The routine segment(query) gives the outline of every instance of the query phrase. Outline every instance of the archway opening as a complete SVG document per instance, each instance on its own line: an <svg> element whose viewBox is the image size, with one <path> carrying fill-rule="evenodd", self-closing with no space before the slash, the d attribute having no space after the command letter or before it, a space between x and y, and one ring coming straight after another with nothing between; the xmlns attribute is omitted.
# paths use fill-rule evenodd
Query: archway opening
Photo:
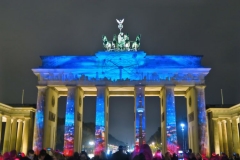
<svg viewBox="0 0 240 160"><path fill-rule="evenodd" d="M92 155L93 153L94 148L95 134L95 125L96 107L96 96L87 96L83 98L83 120L82 137L82 150L85 150L88 154Z"/></svg>
<svg viewBox="0 0 240 160"><path fill-rule="evenodd" d="M110 97L109 100L109 132L108 143L115 146L122 145L129 146L129 148L133 147L134 143L134 97Z"/></svg>
<svg viewBox="0 0 240 160"><path fill-rule="evenodd" d="M182 96L177 96L175 97L176 115L176 121L177 135L179 150L183 150L184 151L188 149L188 130L187 113L187 109L186 98Z"/></svg>
<svg viewBox="0 0 240 160"><path fill-rule="evenodd" d="M161 119L160 115L161 113L160 108L161 108L160 104L160 100L159 96L147 96L146 98L145 96L145 101L146 119L146 144L147 142L154 153L157 149L161 148L161 123L160 119Z"/></svg>
<svg viewBox="0 0 240 160"><path fill-rule="evenodd" d="M65 124L65 120L66 106L67 96L62 96L58 98L58 109L57 114L58 112L57 123L57 129L56 133L57 131L56 138L56 146L55 148L61 151L63 151L64 143L64 138Z"/></svg>

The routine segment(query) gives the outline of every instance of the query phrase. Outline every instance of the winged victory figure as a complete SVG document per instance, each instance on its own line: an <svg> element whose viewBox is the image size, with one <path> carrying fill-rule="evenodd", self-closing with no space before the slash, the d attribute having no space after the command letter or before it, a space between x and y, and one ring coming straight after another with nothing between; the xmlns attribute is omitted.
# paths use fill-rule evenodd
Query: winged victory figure
<svg viewBox="0 0 240 160"><path fill-rule="evenodd" d="M123 25L124 19L120 20L116 19L117 23L119 24L118 27L120 30L121 33L121 29L123 28Z"/></svg>

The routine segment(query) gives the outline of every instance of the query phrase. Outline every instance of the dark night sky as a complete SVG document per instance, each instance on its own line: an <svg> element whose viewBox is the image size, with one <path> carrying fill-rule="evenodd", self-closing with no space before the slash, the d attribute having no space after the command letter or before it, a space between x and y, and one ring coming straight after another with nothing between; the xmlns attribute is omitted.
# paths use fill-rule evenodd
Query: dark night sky
<svg viewBox="0 0 240 160"><path fill-rule="evenodd" d="M220 89L223 89L224 99L224 103L229 104L235 104L240 103L240 1L188 1L184 0L178 1L173 0L169 1L152 1L134 0L128 1L124 0L118 1L68 1L64 0L52 1L34 1L30 0L20 1L16 1L0 0L0 102L5 103L21 103L21 95L23 88L25 91L24 103L36 103L37 95L37 79L31 70L41 65L40 55L93 55L98 51L103 49L101 36L104 34L110 37L119 31L117 27L116 19L125 18L123 32L130 34L130 39L135 39L137 34L142 34L141 47L147 54L183 54L204 55L203 61L203 65L212 69L206 79L206 104L221 104ZM116 137L124 141L132 141L133 135L133 123L131 123L133 112L133 97L121 98L110 98L110 132ZM146 98L147 116L147 137L154 133L159 125L160 118L159 103L158 97ZM94 117L95 97L85 97L84 121L94 121ZM177 99L178 120L185 116L184 98ZM61 98L61 102L64 102L64 98Z"/></svg>

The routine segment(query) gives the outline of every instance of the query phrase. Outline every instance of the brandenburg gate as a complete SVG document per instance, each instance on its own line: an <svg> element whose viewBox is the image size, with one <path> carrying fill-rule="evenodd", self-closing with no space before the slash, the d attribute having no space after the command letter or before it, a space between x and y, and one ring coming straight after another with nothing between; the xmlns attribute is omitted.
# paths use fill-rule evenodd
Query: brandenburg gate
<svg viewBox="0 0 240 160"><path fill-rule="evenodd" d="M211 68L206 68L201 65L202 56L190 55L147 55L144 51L139 51L141 35L138 35L135 41L129 41L129 35L122 32L123 25L122 24L124 20L117 20L120 33L113 36L113 41L108 41L106 36L102 37L103 41L103 45L106 51L101 51L91 56L41 56L42 64L39 68L32 69L34 73L38 78L38 90L37 107L34 132L34 141L33 145L35 151L50 147L55 148L56 133L58 112L58 97L63 96L67 96L64 140L64 155L71 155L75 151L81 151L82 144L83 100L84 96L96 96L95 143L95 154L99 154L102 150L106 150L108 142L109 118L109 97L114 96L134 96L135 100L134 111L134 127L135 143L139 145L146 143L145 136L146 123L145 108L145 96L159 96L160 100L161 122L159 122L161 127L161 139L163 147L163 153L168 151L177 153L177 141L176 122L175 101L175 96L185 96L187 103L188 131L189 147L195 152L199 152L204 155L208 154L209 143L208 134L208 126L205 105L205 83L204 78L209 72Z"/></svg>

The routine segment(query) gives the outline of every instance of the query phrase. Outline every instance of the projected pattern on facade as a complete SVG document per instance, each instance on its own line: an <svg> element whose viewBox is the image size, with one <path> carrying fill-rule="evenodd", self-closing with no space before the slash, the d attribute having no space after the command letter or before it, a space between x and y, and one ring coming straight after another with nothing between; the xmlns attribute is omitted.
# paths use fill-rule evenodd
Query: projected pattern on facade
<svg viewBox="0 0 240 160"><path fill-rule="evenodd" d="M42 65L40 68L45 69L45 71L40 77L42 81L52 80L50 81L73 81L94 82L101 81L115 83L113 82L126 81L155 81L157 82L172 81L172 80L177 82L182 81L194 81L200 83L204 83L204 76L200 74L202 66L200 62L202 58L202 56L165 55L161 56L149 56L145 53L141 51L137 52L99 52L94 55L96 56L42 56ZM178 70L186 68L185 73ZM197 68L198 72L192 73L191 72ZM65 68L64 72L60 70ZM50 69L55 69L54 72Z"/></svg>
<svg viewBox="0 0 240 160"><path fill-rule="evenodd" d="M69 83L72 85L94 85L98 84L101 85L132 85L141 83L143 84L152 85L179 84L183 83L194 84L204 84L204 78L210 69L205 69L201 64L202 56L167 55L146 55L146 53L142 51L137 51L107 52L103 51L97 53L93 56L42 56L42 66L36 69L33 69L34 72L39 74L39 85L46 85L48 81L56 83ZM104 142L104 133L105 129L104 120L104 109L102 108L105 102L104 101L101 97L97 97L96 133L96 137L102 137L101 139L96 138L96 147L101 148L101 146L106 145ZM167 126L169 134L167 142L169 150L176 150L172 148L176 146L176 128L175 112L167 112L166 117L168 122ZM66 119L65 145L70 147L71 142L69 136L73 138L74 124L74 112L68 109L67 113L70 119ZM140 112L136 112L136 139L139 135L140 119ZM173 93L169 98L167 106L170 110L175 111L173 97ZM142 136L145 136L145 115L141 114L142 122ZM72 108L74 103L75 102L68 100L67 108L72 102ZM203 134L201 134L200 141L205 141ZM140 104L140 100L136 100L137 103ZM42 135L38 135L39 139L41 139ZM204 115L200 113L199 118ZM206 126L204 121L202 127ZM142 104L144 104L144 99L142 99ZM40 131L42 126L38 126ZM204 105L199 103L200 106ZM42 110L39 109L38 112Z"/></svg>
<svg viewBox="0 0 240 160"><path fill-rule="evenodd" d="M73 155L74 151L74 116L75 104L74 100L75 92L75 88L73 87L69 87L68 90L67 102L66 107L65 128L64 139L64 155L69 156Z"/></svg>
<svg viewBox="0 0 240 160"><path fill-rule="evenodd" d="M34 148L33 148L37 155L43 147L42 143L43 139L42 140L43 134L44 118L45 99L45 87L43 88L39 87L41 88L38 88L38 94L37 105L36 120L36 124L34 128L35 132L34 136L34 140L33 144Z"/></svg>
<svg viewBox="0 0 240 160"><path fill-rule="evenodd" d="M95 155L100 155L102 150L103 152L105 148L105 97L105 88L103 87L98 87L97 90L96 108L96 112L95 131Z"/></svg>
<svg viewBox="0 0 240 160"><path fill-rule="evenodd" d="M177 153L177 139L176 122L175 104L175 100L173 87L166 87L166 114L167 114L166 118L166 122L167 140L167 150L171 152L172 153Z"/></svg>
<svg viewBox="0 0 240 160"><path fill-rule="evenodd" d="M197 101L198 117L198 123L199 129L198 127L199 139L200 144L199 147L200 151L203 157L206 157L207 153L207 148L208 144L207 139L208 141L207 132L208 134L207 129L208 129L207 126L206 112L205 105L206 107L205 100L205 96L204 87L197 87L196 89L198 93Z"/></svg>

